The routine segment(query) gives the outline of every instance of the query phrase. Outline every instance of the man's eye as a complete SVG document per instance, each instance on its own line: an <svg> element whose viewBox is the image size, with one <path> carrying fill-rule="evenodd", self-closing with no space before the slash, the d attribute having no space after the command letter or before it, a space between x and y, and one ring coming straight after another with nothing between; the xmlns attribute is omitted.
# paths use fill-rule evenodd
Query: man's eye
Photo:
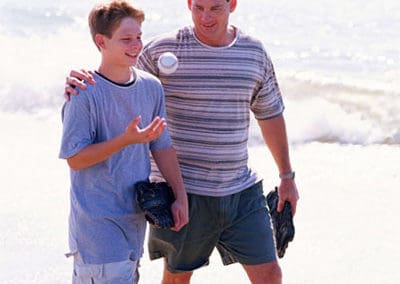
<svg viewBox="0 0 400 284"><path fill-rule="evenodd" d="M215 8L211 8L211 11L216 14L218 14L222 12L224 10L220 7L213 7Z"/></svg>

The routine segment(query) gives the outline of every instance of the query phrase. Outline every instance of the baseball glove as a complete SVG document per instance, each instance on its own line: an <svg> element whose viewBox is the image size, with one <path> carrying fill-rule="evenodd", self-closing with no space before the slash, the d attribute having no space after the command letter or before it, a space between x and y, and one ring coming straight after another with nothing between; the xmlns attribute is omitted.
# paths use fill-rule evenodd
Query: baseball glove
<svg viewBox="0 0 400 284"><path fill-rule="evenodd" d="M295 232L295 228L293 222L292 208L289 202L285 201L284 207L282 211L278 213L277 211L278 201L279 199L277 187L275 187L275 190L270 191L266 197L268 206L270 211L274 233L277 251L279 258L283 257L288 246L288 243L294 239Z"/></svg>
<svg viewBox="0 0 400 284"><path fill-rule="evenodd" d="M174 222L171 210L171 205L175 200L173 192L170 186L165 182L149 182L145 181L143 182L139 182L135 184L136 193L137 201L139 206L145 214L145 217L148 222L158 228L169 228L174 226Z"/></svg>

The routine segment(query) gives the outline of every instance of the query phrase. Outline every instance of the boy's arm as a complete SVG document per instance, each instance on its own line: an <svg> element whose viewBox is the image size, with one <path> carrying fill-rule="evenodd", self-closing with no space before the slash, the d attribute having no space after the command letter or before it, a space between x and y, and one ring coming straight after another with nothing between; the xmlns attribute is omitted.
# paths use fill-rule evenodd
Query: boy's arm
<svg viewBox="0 0 400 284"><path fill-rule="evenodd" d="M112 139L99 143L90 145L86 147L74 156L67 158L67 162L72 170L81 170L90 167L107 159L111 156L130 144L139 143L147 143L159 137L166 127L165 119L157 117L146 127L141 129L137 126L141 120L140 115L130 122L124 133Z"/></svg>
<svg viewBox="0 0 400 284"><path fill-rule="evenodd" d="M175 224L172 230L179 231L182 227L188 223L189 218L188 207L188 203L186 191L184 187L183 181L180 169L174 148L172 146L161 150L152 150L151 152L154 159L161 173L166 180L172 188L176 199L171 208Z"/></svg>

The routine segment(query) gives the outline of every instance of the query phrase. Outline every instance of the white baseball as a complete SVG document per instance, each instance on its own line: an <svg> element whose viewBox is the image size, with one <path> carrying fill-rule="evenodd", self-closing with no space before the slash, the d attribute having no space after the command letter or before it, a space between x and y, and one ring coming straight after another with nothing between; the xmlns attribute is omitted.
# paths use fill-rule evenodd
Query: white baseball
<svg viewBox="0 0 400 284"><path fill-rule="evenodd" d="M169 52L165 52L160 56L158 60L158 64L157 64L160 71L165 74L171 74L175 72L177 70L178 66L178 60L176 56L173 53Z"/></svg>

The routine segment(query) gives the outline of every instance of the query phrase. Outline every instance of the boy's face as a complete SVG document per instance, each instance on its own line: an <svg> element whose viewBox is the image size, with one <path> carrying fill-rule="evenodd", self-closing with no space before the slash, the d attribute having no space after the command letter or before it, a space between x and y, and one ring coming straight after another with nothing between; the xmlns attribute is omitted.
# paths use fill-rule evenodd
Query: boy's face
<svg viewBox="0 0 400 284"><path fill-rule="evenodd" d="M142 36L141 25L139 22L132 18L128 17L123 19L120 24L114 31L111 38L107 38L105 35L100 35L102 44L100 44L101 50L103 56L103 60L106 60L110 63L123 67L129 67L135 65L137 61L139 55L142 49L143 45L141 37Z"/></svg>

